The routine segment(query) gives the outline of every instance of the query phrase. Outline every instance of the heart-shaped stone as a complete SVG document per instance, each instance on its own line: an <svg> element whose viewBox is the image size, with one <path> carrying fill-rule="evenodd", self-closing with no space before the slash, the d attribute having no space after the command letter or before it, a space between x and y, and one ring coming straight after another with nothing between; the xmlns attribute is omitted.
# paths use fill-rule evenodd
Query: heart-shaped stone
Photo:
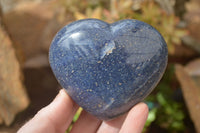
<svg viewBox="0 0 200 133"><path fill-rule="evenodd" d="M49 53L49 58L51 67L57 79L62 86L72 98L72 99L87 111L100 119L105 120L111 119L128 111L133 106L144 99L154 88L161 78L166 68L168 56L167 46L163 38L158 31L149 25L143 22L131 19L119 21L115 23L111 24L95 19L87 19L74 22L66 26L57 33L51 45Z"/></svg>

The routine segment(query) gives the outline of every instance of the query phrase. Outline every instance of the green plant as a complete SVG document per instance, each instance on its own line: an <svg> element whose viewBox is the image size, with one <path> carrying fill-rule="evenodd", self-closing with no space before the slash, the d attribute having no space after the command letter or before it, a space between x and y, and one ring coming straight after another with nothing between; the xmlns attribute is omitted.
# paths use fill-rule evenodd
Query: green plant
<svg viewBox="0 0 200 133"><path fill-rule="evenodd" d="M71 123L66 132L66 133L70 133L71 129L72 129L73 125L78 119L82 111L82 108L80 107L73 118L72 122Z"/></svg>
<svg viewBox="0 0 200 133"><path fill-rule="evenodd" d="M183 131L185 126L183 121L185 117L185 113L183 109L183 103L176 102L173 98L173 94L174 90L170 87L170 85L174 79L174 73L173 66L169 66L162 80L156 88L155 91L155 93L150 95L151 96L147 97L146 101L150 108L150 114L147 121L146 126L148 126L153 122L160 126L161 128L165 128L166 129L170 132L173 131L173 132L177 131ZM154 104L153 106L150 104Z"/></svg>
<svg viewBox="0 0 200 133"><path fill-rule="evenodd" d="M175 47L173 46L177 45L180 45L181 43L181 37L182 37L187 34L186 30L178 28L177 29L177 25L179 22L179 18L174 15L173 14L169 15L161 9L158 5L153 2L145 2L147 3L143 3L141 7L141 13L134 13L133 16L136 20L137 19L141 20L151 25L157 29L163 36L168 46L169 53L172 54L174 53Z"/></svg>

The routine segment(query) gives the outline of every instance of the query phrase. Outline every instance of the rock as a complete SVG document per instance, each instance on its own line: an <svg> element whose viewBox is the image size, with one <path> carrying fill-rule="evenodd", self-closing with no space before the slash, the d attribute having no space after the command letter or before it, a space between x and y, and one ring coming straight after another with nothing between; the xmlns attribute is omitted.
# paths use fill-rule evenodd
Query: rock
<svg viewBox="0 0 200 133"><path fill-rule="evenodd" d="M184 36L182 39L183 43L190 48L197 52L198 52L199 55L200 53L200 41L199 41L194 38L190 36Z"/></svg>
<svg viewBox="0 0 200 133"><path fill-rule="evenodd" d="M25 62L24 67L25 68L36 68L34 69L40 68L45 66L49 66L48 57L46 54L39 54L41 55L37 55L34 57Z"/></svg>
<svg viewBox="0 0 200 133"><path fill-rule="evenodd" d="M180 82L181 86L181 87L185 101L189 111L190 115L191 118L194 123L197 133L200 133L200 121L199 123L200 117L200 112L199 114L200 106L200 84L195 82L194 78L189 75L187 71L189 67L190 69L191 67L191 63L188 67L184 68L183 66L177 64L175 67L175 72L179 82ZM191 70L190 73L191 75ZM194 66L193 68L195 68Z"/></svg>
<svg viewBox="0 0 200 133"><path fill-rule="evenodd" d="M50 1L48 0L1 0L0 3L2 7L2 11L4 12L8 12L17 6L25 2L31 2L29 1L37 3L39 2L46 1Z"/></svg>
<svg viewBox="0 0 200 133"><path fill-rule="evenodd" d="M168 14L173 14L174 12L174 8L173 8L175 4L176 0L155 0L158 4L159 2L159 4L163 10L164 9Z"/></svg>
<svg viewBox="0 0 200 133"><path fill-rule="evenodd" d="M187 25L186 29L187 28L189 32L188 36L183 37L182 40L184 44L190 47L199 53L200 53L200 37L199 39L200 33L200 26L199 28L200 22L200 11L199 9L200 5L200 1L198 0L190 0L186 5L187 11L184 17L185 20L187 24Z"/></svg>
<svg viewBox="0 0 200 133"><path fill-rule="evenodd" d="M185 67L185 69L190 76L194 77L198 77L199 76L200 78L200 58L198 58L188 63Z"/></svg>
<svg viewBox="0 0 200 133"><path fill-rule="evenodd" d="M118 116L128 111L133 106L144 99L155 87L162 76L166 67L168 55L166 43L162 37L154 28L143 22L135 20L123 20L109 25L108 23L95 19L88 19L77 21L68 25L58 32L54 39L50 48L49 57L51 67L60 84L65 88L74 101L75 101L87 111L100 119L107 120Z"/></svg>
<svg viewBox="0 0 200 133"><path fill-rule="evenodd" d="M200 37L199 39L200 33L200 9L199 11L200 5L200 1L198 0L189 0L191 1L186 4L187 13L185 15L185 22L186 20L188 27L187 25L187 29L188 29L190 34L189 34L194 40L198 41L198 44L200 44Z"/></svg>
<svg viewBox="0 0 200 133"><path fill-rule="evenodd" d="M20 60L20 63L23 64L30 60L34 61L33 60L40 55L44 55L44 54L48 55L48 50L51 43L51 40L58 30L60 28L72 19L72 15L68 14L67 16L65 11L62 7L60 8L54 8L56 7L56 3L55 1L43 2L34 2L30 1L28 2L23 2L8 12L7 12L3 14L3 21L5 26L9 33L14 44L14 46L17 50L17 56ZM39 62L35 62L35 66L42 66L36 63L38 63ZM62 18L64 19L59 19ZM47 59L46 62L48 61Z"/></svg>
<svg viewBox="0 0 200 133"><path fill-rule="evenodd" d="M3 122L3 120L1 116L0 117L0 126Z"/></svg>
<svg viewBox="0 0 200 133"><path fill-rule="evenodd" d="M2 25L0 25L0 122L4 121L5 125L10 125L13 121L17 113L18 113L25 109L29 104L29 102L24 86L22 82L22 74L20 70L20 66L19 63L16 58L15 52L12 46L11 42L9 38L2 27Z"/></svg>

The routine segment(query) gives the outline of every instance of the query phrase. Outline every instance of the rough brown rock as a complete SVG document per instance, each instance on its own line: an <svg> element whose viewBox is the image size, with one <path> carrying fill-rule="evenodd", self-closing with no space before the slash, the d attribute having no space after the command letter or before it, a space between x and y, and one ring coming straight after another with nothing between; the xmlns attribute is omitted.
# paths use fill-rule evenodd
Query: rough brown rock
<svg viewBox="0 0 200 133"><path fill-rule="evenodd" d="M48 2L42 2L38 3L34 2L26 2L22 3L11 10L10 11L3 14L3 21L10 35L15 47L19 50L17 50L17 56L19 57L20 61L22 64L27 61L30 60L33 62L36 57L38 58L39 56L43 57L44 54L48 55L48 50L54 35L58 32L59 29L72 19L72 15L70 14L66 14L65 9L61 7L57 8L56 4L59 3L54 1L50 1ZM46 62L48 62L48 58L46 58ZM37 63L37 60L34 62Z"/></svg>
<svg viewBox="0 0 200 133"><path fill-rule="evenodd" d="M200 37L199 39L200 33L200 9L199 11L200 7L200 1L198 0L190 0L190 2L188 2L186 6L187 8L187 13L185 15L185 19L186 21L188 26L187 27L191 36L199 42L200 42Z"/></svg>
<svg viewBox="0 0 200 133"><path fill-rule="evenodd" d="M200 117L200 112L199 114L200 106L200 87L199 85L195 83L194 79L188 74L187 69L180 65L176 65L175 70L176 68L176 75L181 85L181 90L182 88L184 98L190 114L190 116L195 126L197 133L200 133L200 121L199 123Z"/></svg>
<svg viewBox="0 0 200 133"><path fill-rule="evenodd" d="M25 89L22 82L22 77L19 63L16 58L15 52L12 46L11 42L9 38L6 34L1 24L0 27L0 123L4 122L6 125L10 125L13 121L17 113L18 113L23 110L28 106L29 102L28 98L26 94Z"/></svg>
<svg viewBox="0 0 200 133"><path fill-rule="evenodd" d="M3 120L1 116L0 117L0 124L4 123L3 122Z"/></svg>

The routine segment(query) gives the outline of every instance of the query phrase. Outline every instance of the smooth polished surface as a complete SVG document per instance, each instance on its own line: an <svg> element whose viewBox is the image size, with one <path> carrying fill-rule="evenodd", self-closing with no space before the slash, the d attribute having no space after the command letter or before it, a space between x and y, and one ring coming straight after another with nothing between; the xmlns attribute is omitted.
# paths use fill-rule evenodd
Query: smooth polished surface
<svg viewBox="0 0 200 133"><path fill-rule="evenodd" d="M51 45L49 53L49 59L51 67L58 81L66 90L73 100L90 113L96 116L100 119L107 120L114 118L128 111L133 106L144 99L155 87L161 78L166 68L168 55L167 46L162 36L151 26L143 22L135 20L124 20L111 24L95 19L87 19L74 22L66 26L57 33Z"/></svg>

